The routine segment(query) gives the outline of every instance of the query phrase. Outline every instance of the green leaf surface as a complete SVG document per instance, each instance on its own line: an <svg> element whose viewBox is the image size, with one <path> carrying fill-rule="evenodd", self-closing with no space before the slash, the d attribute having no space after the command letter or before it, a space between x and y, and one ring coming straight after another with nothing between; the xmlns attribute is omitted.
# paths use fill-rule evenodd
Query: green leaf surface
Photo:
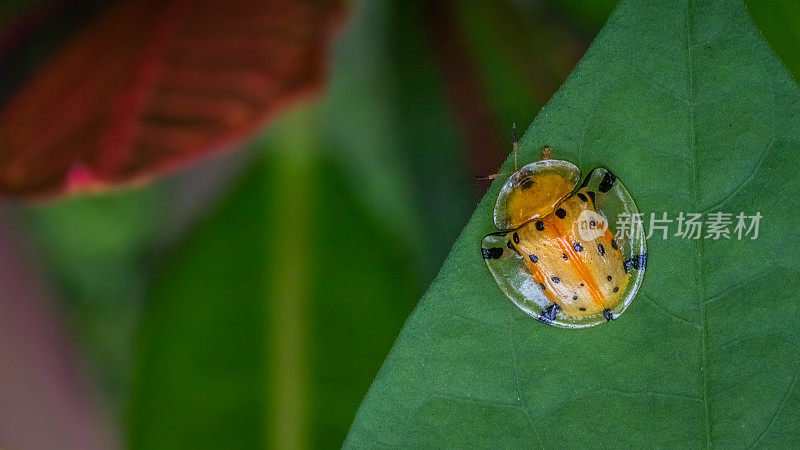
<svg viewBox="0 0 800 450"><path fill-rule="evenodd" d="M800 297L792 282L798 279L796 206L800 191L796 170L800 159L800 90L756 29L741 2L734 0L658 1L632 0L621 3L566 83L542 111L522 140L521 162L533 161L541 145L551 144L555 156L575 162L584 172L601 164L611 169L622 180L645 215L666 213L673 219L681 212L763 214L758 239L649 239L650 264L641 291L623 316L611 324L577 332L544 326L517 309L497 288L479 254L480 238L493 230L491 210L503 179L495 183L462 233L439 274L411 316L358 412L347 442L348 447L401 446L490 447L572 446L651 447L784 447L795 443L800 435L797 341L800 336Z"/></svg>

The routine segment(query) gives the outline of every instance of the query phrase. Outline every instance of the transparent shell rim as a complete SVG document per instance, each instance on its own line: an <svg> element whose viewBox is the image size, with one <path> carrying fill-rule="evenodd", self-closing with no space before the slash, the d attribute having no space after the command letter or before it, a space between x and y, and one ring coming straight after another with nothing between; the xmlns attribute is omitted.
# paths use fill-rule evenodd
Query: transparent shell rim
<svg viewBox="0 0 800 450"><path fill-rule="evenodd" d="M485 260L489 269L497 284L506 296L519 308L527 314L550 325L562 328L575 329L588 328L609 322L601 315L579 318L566 315L559 311L554 320L545 322L540 315L551 303L535 282L530 274L522 270L529 278L528 282L524 286L529 293L539 292L531 298L523 294L522 286L511 286L507 279L493 269L490 258ZM642 284L646 267L642 267L638 269L631 269L632 276L624 296L615 307L611 309L613 319L618 318L629 306ZM635 235L623 243L625 250L624 254L625 258L631 258L637 255L647 255L646 248L646 241L643 230L640 228L635 231ZM631 214L638 214L639 210L630 194L621 181L616 178L612 189L618 192L618 196L626 213ZM593 175L612 172L604 167L597 167L589 172L582 183L576 183L575 188L561 199L569 198L579 189L591 183ZM482 249L487 240L503 236L525 225L525 223L514 228L502 228L498 226L499 231L488 234L482 239ZM510 252L520 265L524 265L522 257L515 252ZM504 191L511 181L511 177L503 187ZM538 163L532 163L524 167L533 165Z"/></svg>

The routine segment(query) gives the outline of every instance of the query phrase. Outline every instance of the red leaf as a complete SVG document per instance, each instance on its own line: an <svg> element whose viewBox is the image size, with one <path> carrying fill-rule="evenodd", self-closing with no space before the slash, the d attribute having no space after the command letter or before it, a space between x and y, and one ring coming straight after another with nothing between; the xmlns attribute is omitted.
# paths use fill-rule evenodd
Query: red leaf
<svg viewBox="0 0 800 450"><path fill-rule="evenodd" d="M129 1L113 4L62 46L20 90L0 115L0 194L37 197L142 180L152 174L176 169L198 157L227 149L304 94L317 90L322 85L328 40L343 8L340 0L159 0Z"/></svg>

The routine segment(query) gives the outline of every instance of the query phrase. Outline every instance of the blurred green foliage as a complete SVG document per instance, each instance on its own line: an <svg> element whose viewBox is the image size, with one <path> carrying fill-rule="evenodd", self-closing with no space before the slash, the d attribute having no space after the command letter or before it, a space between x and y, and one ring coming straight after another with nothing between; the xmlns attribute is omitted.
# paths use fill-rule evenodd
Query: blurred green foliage
<svg viewBox="0 0 800 450"><path fill-rule="evenodd" d="M188 439L199 444L193 448L339 446L362 397L403 321L444 255L460 224L454 217L466 217L473 194L430 56L420 49L424 44L413 10L377 3L364 3L355 12L352 25L337 45L331 88L320 104L282 119L258 145L263 148L263 158L221 206L190 238L160 274L144 314L130 414L132 448L173 448Z"/></svg>
<svg viewBox="0 0 800 450"><path fill-rule="evenodd" d="M26 215L30 228L35 234L39 251L66 304L67 319L78 339L86 349L91 362L106 391L110 393L116 402L124 401L127 393L127 380L130 369L131 341L139 305L147 294L151 268L157 260L158 243L165 239L165 191L162 186L152 186L145 189L70 199L43 207L30 209Z"/></svg>
<svg viewBox="0 0 800 450"><path fill-rule="evenodd" d="M410 299L419 294L420 285L408 253L363 204L337 164L321 153L298 155L297 132L307 133L310 129L283 122L272 131L265 145L270 150L214 214L205 221L161 272L144 316L131 412L131 448L175 448L186 442L194 442L193 448L258 448L259 444L296 442L336 447L397 329L410 311ZM296 430L297 436L284 436L288 430Z"/></svg>

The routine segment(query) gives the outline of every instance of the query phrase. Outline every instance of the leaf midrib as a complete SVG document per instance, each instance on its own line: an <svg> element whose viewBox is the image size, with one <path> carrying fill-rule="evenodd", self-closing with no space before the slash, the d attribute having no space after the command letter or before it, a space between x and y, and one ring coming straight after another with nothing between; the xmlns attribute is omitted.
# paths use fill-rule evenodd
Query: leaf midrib
<svg viewBox="0 0 800 450"><path fill-rule="evenodd" d="M697 242L697 250L694 262L697 274L696 281L699 301L700 317L700 343L702 355L702 359L700 368L702 384L702 394L705 429L705 447L710 449L712 441L712 427L710 414L709 397L707 342L708 342L708 330L705 306L705 300L707 296L707 283L705 279L705 268L703 264L705 251L702 238L694 240ZM693 25L694 17L693 0L687 0L687 63L688 85L688 98L687 105L690 129L689 144L692 166L693 203L695 211L700 211L699 196L699 174L697 163L696 103L693 46Z"/></svg>

